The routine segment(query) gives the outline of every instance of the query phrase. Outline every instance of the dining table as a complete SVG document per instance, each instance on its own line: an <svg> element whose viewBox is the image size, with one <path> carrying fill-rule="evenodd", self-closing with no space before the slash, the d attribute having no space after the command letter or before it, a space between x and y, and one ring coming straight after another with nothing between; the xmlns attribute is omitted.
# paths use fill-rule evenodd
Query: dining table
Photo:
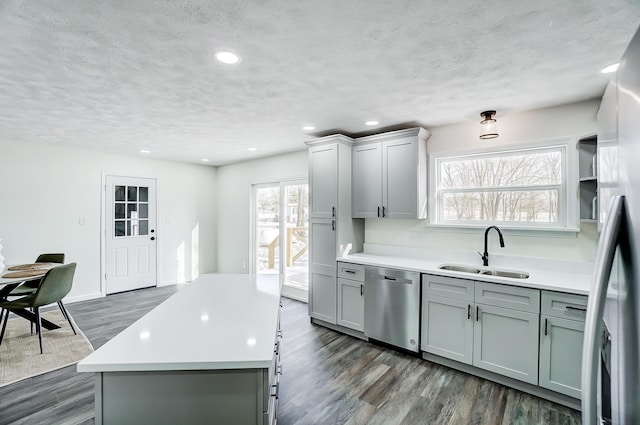
<svg viewBox="0 0 640 425"><path fill-rule="evenodd" d="M7 265L0 273L0 302L5 301L12 290L24 282L29 281L42 279L48 270L61 264L53 263L35 263L33 264L27 264ZM27 309L12 309L11 312L33 323L37 321L35 313ZM41 317L41 326L48 330L58 329L61 327L54 323Z"/></svg>

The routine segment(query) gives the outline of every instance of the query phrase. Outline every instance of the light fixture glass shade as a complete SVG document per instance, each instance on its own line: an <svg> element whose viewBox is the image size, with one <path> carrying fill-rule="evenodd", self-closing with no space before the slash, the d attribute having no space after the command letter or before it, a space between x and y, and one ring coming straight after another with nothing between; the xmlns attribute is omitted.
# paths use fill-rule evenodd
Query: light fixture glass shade
<svg viewBox="0 0 640 425"><path fill-rule="evenodd" d="M495 138L499 136L497 129L496 121L493 117L496 113L496 111L485 111L480 114L484 119L480 122L481 126L480 135L480 139L490 139Z"/></svg>

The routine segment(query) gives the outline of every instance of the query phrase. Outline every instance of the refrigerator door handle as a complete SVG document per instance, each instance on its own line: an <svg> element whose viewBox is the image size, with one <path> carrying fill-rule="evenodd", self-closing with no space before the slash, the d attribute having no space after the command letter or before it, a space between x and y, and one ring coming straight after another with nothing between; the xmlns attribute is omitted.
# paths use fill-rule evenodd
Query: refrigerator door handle
<svg viewBox="0 0 640 425"><path fill-rule="evenodd" d="M582 360L582 421L584 425L599 425L597 407L597 395L598 369L600 354L600 346L599 339L608 285L615 253L618 243L621 224L624 213L624 196L616 196L612 200L607 219L602 231L598 248L598 253L596 257L594 275L589 296L586 316Z"/></svg>

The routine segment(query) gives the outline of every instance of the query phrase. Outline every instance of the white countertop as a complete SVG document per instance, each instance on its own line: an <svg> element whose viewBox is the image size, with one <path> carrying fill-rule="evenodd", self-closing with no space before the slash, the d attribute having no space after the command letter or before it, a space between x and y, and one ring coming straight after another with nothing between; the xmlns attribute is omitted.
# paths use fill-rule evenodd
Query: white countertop
<svg viewBox="0 0 640 425"><path fill-rule="evenodd" d="M382 255L363 253L357 253L337 258L338 261L357 264L377 266L459 278L478 281L492 282L516 286L576 294L588 295L591 286L592 278L591 274L571 273L540 269L535 267L527 267L526 262L518 265L523 267L514 268L502 267L485 267L463 262L449 261L440 261L433 259L421 259L388 255ZM437 269L442 264L459 264L482 269L495 269L511 271L523 271L529 273L529 279L517 279Z"/></svg>
<svg viewBox="0 0 640 425"><path fill-rule="evenodd" d="M270 366L273 356L279 310L281 279L279 275L239 275L209 274L200 277L180 290L174 295L77 364L77 372L154 371L266 368Z"/></svg>

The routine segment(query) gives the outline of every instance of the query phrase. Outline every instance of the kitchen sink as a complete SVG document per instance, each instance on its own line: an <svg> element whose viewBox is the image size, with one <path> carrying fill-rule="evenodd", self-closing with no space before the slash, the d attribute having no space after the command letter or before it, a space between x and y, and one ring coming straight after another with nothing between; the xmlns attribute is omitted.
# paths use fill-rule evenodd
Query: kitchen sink
<svg viewBox="0 0 640 425"><path fill-rule="evenodd" d="M479 274L487 275L503 277L519 279L526 279L529 277L529 273L523 272L519 272L499 270L481 270Z"/></svg>
<svg viewBox="0 0 640 425"><path fill-rule="evenodd" d="M530 277L529 273L521 271L513 271L493 269L483 268L479 268L471 266L451 264L443 264L438 267L438 269L474 274L479 274L493 276L510 278L517 279L526 279Z"/></svg>
<svg viewBox="0 0 640 425"><path fill-rule="evenodd" d="M438 267L439 269L446 270L477 274L481 272L481 270L480 269L468 266L446 264Z"/></svg>

